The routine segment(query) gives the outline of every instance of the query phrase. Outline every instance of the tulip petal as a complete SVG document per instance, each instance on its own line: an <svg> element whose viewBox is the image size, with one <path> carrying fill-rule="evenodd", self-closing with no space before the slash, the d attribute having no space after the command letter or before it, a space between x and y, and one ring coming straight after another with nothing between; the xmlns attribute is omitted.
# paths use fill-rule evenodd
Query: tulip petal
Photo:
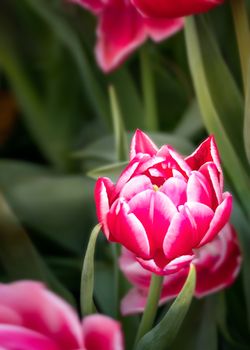
<svg viewBox="0 0 250 350"><path fill-rule="evenodd" d="M228 224L222 230L216 239L199 249L197 253L198 255L195 264L197 272L197 282L195 294L198 298L215 292L231 285L235 280L240 270L242 258L236 234L232 226Z"/></svg>
<svg viewBox="0 0 250 350"><path fill-rule="evenodd" d="M182 18L168 19L145 18L144 20L147 28L147 32L149 36L152 39L157 42L158 42L174 34L183 28L184 24L184 20Z"/></svg>
<svg viewBox="0 0 250 350"><path fill-rule="evenodd" d="M178 295L182 288L185 282L188 275L189 268L183 268L176 273L165 276L163 281L163 285L159 302L159 306L164 304L168 301L171 300ZM146 305L148 289L132 288L124 297L121 302L121 312L123 316L125 316L140 313L144 311Z"/></svg>
<svg viewBox="0 0 250 350"><path fill-rule="evenodd" d="M198 148L189 156L185 159L185 160L190 167L194 170L199 170L201 166L208 162L213 162L216 166L220 174L222 172L221 170L220 159L218 149L213 136L209 136L206 140L202 142Z"/></svg>
<svg viewBox="0 0 250 350"><path fill-rule="evenodd" d="M140 193L133 197L129 202L130 211L138 218L144 227L147 233L150 244L151 250L152 253L156 249L161 249L163 241L169 226L172 218L175 214L177 210L172 201L163 193L159 191L149 190Z"/></svg>
<svg viewBox="0 0 250 350"><path fill-rule="evenodd" d="M117 242L124 245L128 249L135 253L136 255L141 256L147 259L151 257L150 247L146 231L142 224L134 214L130 213L130 209L127 203L119 199L115 202L107 216L108 221L108 225L111 233L110 240Z"/></svg>
<svg viewBox="0 0 250 350"><path fill-rule="evenodd" d="M42 334L36 332L22 327L11 325L4 325L0 324L0 342L1 346L5 347L9 350L35 350L33 349L40 350L61 350L53 341Z"/></svg>
<svg viewBox="0 0 250 350"><path fill-rule="evenodd" d="M213 240L213 239L229 220L232 209L232 195L226 192L224 194L224 199L222 203L217 207L213 218L210 224L209 230L207 232L201 241L199 245L199 247Z"/></svg>
<svg viewBox="0 0 250 350"><path fill-rule="evenodd" d="M107 224L107 214L110 208L110 198L114 188L114 186L111 180L107 178L99 178L96 183L94 196L95 198L96 208L98 220L102 225L103 230L106 237L109 238L109 230Z"/></svg>
<svg viewBox="0 0 250 350"><path fill-rule="evenodd" d="M129 281L134 285L138 287L146 288L150 286L151 273L140 265L136 259L136 255L134 254L130 251L123 247L122 249L122 253L119 259L119 266L121 270L128 280Z"/></svg>
<svg viewBox="0 0 250 350"><path fill-rule="evenodd" d="M223 180L223 176L219 173L217 168L215 164L211 162L209 162L205 164L200 168L199 172L203 174L210 183L210 184L212 191L211 193L212 197L212 208L216 208L222 201Z"/></svg>
<svg viewBox="0 0 250 350"><path fill-rule="evenodd" d="M189 178L187 185L187 199L188 201L192 201L202 203L210 207L212 206L212 192L211 187L209 183L206 179L206 177L199 172L197 171L193 171Z"/></svg>
<svg viewBox="0 0 250 350"><path fill-rule="evenodd" d="M205 12L218 5L222 3L225 0L177 0L173 1L167 0L131 0L131 1L141 14L147 17L160 18L173 18L195 14Z"/></svg>
<svg viewBox="0 0 250 350"><path fill-rule="evenodd" d="M189 166L182 156L177 153L172 147L168 145L163 145L157 153L157 157L163 157L165 162L164 161L166 168L168 168L178 170L186 179L189 175L191 171L191 170Z"/></svg>
<svg viewBox="0 0 250 350"><path fill-rule="evenodd" d="M169 229L163 243L163 247L164 253L168 259L172 259L182 255L190 254L193 248L197 246L209 227L211 221L214 215L213 211L205 205L200 203L190 202L184 205L180 212L176 214L171 222Z"/></svg>
<svg viewBox="0 0 250 350"><path fill-rule="evenodd" d="M122 197L126 199L128 201L135 196L135 195L148 189L153 189L153 186L150 180L147 176L143 175L139 175L134 177L125 184L120 193L120 197Z"/></svg>
<svg viewBox="0 0 250 350"><path fill-rule="evenodd" d="M64 345L68 349L74 349L80 346L81 342L81 331L79 321L74 310L60 298L47 291L43 285L37 282L24 281L7 284L9 285L0 284L0 304L15 310L22 319L22 326L43 334L54 341L60 346Z"/></svg>
<svg viewBox="0 0 250 350"><path fill-rule="evenodd" d="M155 155L158 150L158 148L154 143L145 133L138 129L137 129L132 139L130 149L130 160L131 160L139 153L143 153L148 154L151 156Z"/></svg>
<svg viewBox="0 0 250 350"><path fill-rule="evenodd" d="M186 194L187 184L184 180L177 178L172 177L168 179L167 179L163 185L159 190L159 191L164 193L169 197L176 207L180 205L182 205L186 202L187 198Z"/></svg>
<svg viewBox="0 0 250 350"><path fill-rule="evenodd" d="M120 2L112 2L111 6L106 5L102 12L102 14L99 18L99 22L97 32L98 41L96 47L96 55L98 63L104 72L108 72L115 68L125 60L131 52L132 52L146 40L146 32L142 17L140 15L132 5L128 2L118 1Z"/></svg>
<svg viewBox="0 0 250 350"><path fill-rule="evenodd" d="M2 305L0 302L0 324L7 324L22 325L22 318L18 313L17 311L6 305Z"/></svg>
<svg viewBox="0 0 250 350"><path fill-rule="evenodd" d="M139 175L136 173L137 169L141 162L143 163L145 158L148 159L148 156L142 156L138 155L133 159L123 171L120 176L116 184L114 193L114 197L118 195L122 189L125 184L134 176Z"/></svg>
<svg viewBox="0 0 250 350"><path fill-rule="evenodd" d="M84 318L82 327L83 331L84 345L87 350L123 350L123 338L120 325L118 322L106 316L100 315L91 315Z"/></svg>
<svg viewBox="0 0 250 350"><path fill-rule="evenodd" d="M158 266L158 265L154 259L147 260L141 259L143 258L136 257L136 260L139 262L142 267L156 274L161 275L165 275L172 274L177 272L181 269L186 267L189 266L194 257L194 254L190 254L188 255L183 255L177 258L170 260L166 260L166 265L164 266Z"/></svg>

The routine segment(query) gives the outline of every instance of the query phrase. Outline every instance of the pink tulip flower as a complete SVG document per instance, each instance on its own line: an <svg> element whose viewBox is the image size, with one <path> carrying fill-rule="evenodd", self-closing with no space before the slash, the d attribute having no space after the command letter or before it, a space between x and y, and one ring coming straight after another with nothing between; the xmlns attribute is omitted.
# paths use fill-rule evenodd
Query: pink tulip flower
<svg viewBox="0 0 250 350"><path fill-rule="evenodd" d="M96 54L96 58L99 65L104 72L109 72L121 64L134 50L145 42L148 37L155 41L158 42L174 34L183 27L183 21L181 18L169 19L151 19L143 17L136 9L129 0L68 0L80 5L89 10L98 18Z"/></svg>
<svg viewBox="0 0 250 350"><path fill-rule="evenodd" d="M195 255L194 250L201 247L214 239L229 220L232 206L232 196L228 193L223 191L223 179L218 152L214 138L210 136L189 156L184 158L171 147L166 144L159 149L142 131L137 130L131 143L130 162L114 185L109 178L98 178L95 189L95 198L98 220L102 225L103 231L109 241L119 243L135 254L138 261L144 268L161 275L168 274L188 265Z"/></svg>
<svg viewBox="0 0 250 350"><path fill-rule="evenodd" d="M195 259L192 261L196 268L197 274L197 280L195 292L195 296L199 298L218 291L231 285L235 280L239 272L241 264L241 254L236 234L232 226L227 224L213 241L200 248L195 251ZM148 291L151 277L151 273L141 267L133 253L123 248L120 260L120 267L124 274L134 287L128 293L123 299L121 305L121 313L125 315L143 312L146 304ZM164 276L163 285L159 304L160 306L178 295L188 275L189 268L184 268L176 273Z"/></svg>
<svg viewBox="0 0 250 350"><path fill-rule="evenodd" d="M131 0L131 1L141 14L147 17L160 18L172 18L191 15L200 13L205 12L223 3L225 0L174 0L176 1L170 0Z"/></svg>
<svg viewBox="0 0 250 350"><path fill-rule="evenodd" d="M77 316L76 312L63 300L48 290L40 283L29 281L21 281L9 284L0 284L0 349L9 350L95 350L123 350L123 339L119 323L105 316L99 315L95 315L87 316L81 323Z"/></svg>

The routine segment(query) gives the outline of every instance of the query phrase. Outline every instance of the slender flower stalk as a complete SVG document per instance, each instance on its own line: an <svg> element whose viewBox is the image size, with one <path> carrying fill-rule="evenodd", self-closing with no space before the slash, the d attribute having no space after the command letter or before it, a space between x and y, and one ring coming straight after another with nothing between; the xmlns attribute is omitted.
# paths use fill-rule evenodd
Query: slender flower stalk
<svg viewBox="0 0 250 350"><path fill-rule="evenodd" d="M143 100L145 108L145 126L148 131L158 131L158 125L157 108L155 94L155 87L153 69L148 52L147 48L143 47L140 51L141 78L143 94Z"/></svg>
<svg viewBox="0 0 250 350"><path fill-rule="evenodd" d="M250 53L250 34L249 27L248 18L245 0L230 0L235 29L236 33L237 40L240 58L241 67L242 73L242 78L244 87L244 91L246 92L247 84L248 69Z"/></svg>
<svg viewBox="0 0 250 350"><path fill-rule="evenodd" d="M157 275L153 273L151 279L150 287L148 295L147 302L138 330L135 343L136 343L151 329L154 322L157 310L163 282L163 276Z"/></svg>

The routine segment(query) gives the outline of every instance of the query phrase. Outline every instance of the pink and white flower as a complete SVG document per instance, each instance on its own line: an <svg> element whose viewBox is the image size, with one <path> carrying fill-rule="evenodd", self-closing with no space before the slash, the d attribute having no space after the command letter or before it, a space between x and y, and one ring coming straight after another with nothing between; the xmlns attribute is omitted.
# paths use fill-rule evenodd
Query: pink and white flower
<svg viewBox="0 0 250 350"><path fill-rule="evenodd" d="M158 19L146 18L141 15L133 5L130 0L68 0L80 5L93 13L98 18L97 35L97 42L95 51L98 64L104 72L109 72L121 64L135 49L141 45L149 38L157 42L167 38L183 28L183 19L179 18L171 19Z"/></svg>
<svg viewBox="0 0 250 350"><path fill-rule="evenodd" d="M195 258L195 250L212 241L229 220L232 206L232 196L228 193L223 191L223 175L221 169L218 151L213 136L208 137L190 156L185 158L178 154L171 146L165 145L159 148L142 132L138 129L132 140L129 164L121 174L115 185L107 178L98 178L95 189L95 199L98 219L108 240L119 243L135 254L137 260L144 268L161 275L172 273L189 264Z"/></svg>
<svg viewBox="0 0 250 350"><path fill-rule="evenodd" d="M197 273L197 279L195 293L196 298L200 298L212 293L216 292L229 286L234 282L239 272L241 265L241 254L237 237L235 231L232 226L227 224L213 241L200 248L195 251L195 259L193 260ZM120 259L120 267L126 277L131 283L133 287L123 299L121 303L121 311L123 315L126 315L143 312L146 304L148 291L151 277L151 273L143 268L138 262L135 255L123 247ZM188 275L189 268L185 267L177 272L164 277L162 290L159 305L163 304L177 296L183 286Z"/></svg>
<svg viewBox="0 0 250 350"><path fill-rule="evenodd" d="M73 308L60 298L48 290L40 283L29 281L21 281L9 284L0 284L0 349L9 350L94 350L123 350L123 339L121 329L119 323L106 316L100 315L91 315L84 318L82 323Z"/></svg>

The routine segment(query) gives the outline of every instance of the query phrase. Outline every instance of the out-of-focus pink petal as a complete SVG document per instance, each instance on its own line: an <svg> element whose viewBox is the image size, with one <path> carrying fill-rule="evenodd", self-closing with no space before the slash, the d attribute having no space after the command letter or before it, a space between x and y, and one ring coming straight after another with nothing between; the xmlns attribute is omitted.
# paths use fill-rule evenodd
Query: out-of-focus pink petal
<svg viewBox="0 0 250 350"><path fill-rule="evenodd" d="M191 261L195 266L197 273L197 278L195 294L199 298L220 290L229 286L235 281L240 269L242 259L238 240L235 231L231 225L227 224L220 232L214 240L195 251L196 257ZM132 277L128 280L136 287L129 291L127 295L123 298L121 305L121 310L123 315L135 314L143 311L146 304L147 296L151 275L150 271L146 271L139 264L135 255L127 251L122 251L121 261L123 260L122 270L127 278ZM163 285L159 304L162 305L167 301L177 296L181 289L187 277L189 267L183 265L184 268L180 268L172 273L164 276Z"/></svg>
<svg viewBox="0 0 250 350"><path fill-rule="evenodd" d="M187 200L190 201L199 202L204 204L208 206L212 206L212 191L209 183L206 179L206 177L201 174L201 173L197 171L193 171L191 175L188 180L187 187Z"/></svg>
<svg viewBox="0 0 250 350"><path fill-rule="evenodd" d="M224 199L222 203L217 207L209 228L207 232L202 239L199 245L199 247L211 241L225 225L229 220L232 208L232 197L230 193L226 192L224 194Z"/></svg>
<svg viewBox="0 0 250 350"><path fill-rule="evenodd" d="M187 185L186 181L183 180L178 178L170 177L172 178L167 179L163 185L159 190L159 191L164 193L169 197L176 207L180 206L178 205L183 205L187 200L186 191Z"/></svg>
<svg viewBox="0 0 250 350"><path fill-rule="evenodd" d="M240 270L242 258L238 241L235 231L231 225L227 224L222 230L216 239L202 247L197 252L197 257L194 262L197 270L197 281L195 294L198 298L215 292L231 285L234 281Z"/></svg>
<svg viewBox="0 0 250 350"><path fill-rule="evenodd" d="M119 199L112 207L107 217L108 223L110 230L111 234L110 239L116 242L120 242L122 244L128 249L132 251L136 254L145 258L150 258L151 253L148 238L145 229L142 224L134 214L130 212L130 209L127 203Z"/></svg>
<svg viewBox="0 0 250 350"><path fill-rule="evenodd" d="M22 326L42 334L55 342L59 347L65 346L68 350L78 348L81 344L81 328L76 314L74 310L60 298L47 291L43 285L39 283L26 281L22 281L6 285L4 284L0 284L0 304L15 310L22 320Z"/></svg>
<svg viewBox="0 0 250 350"><path fill-rule="evenodd" d="M219 172L221 173L220 157L219 156L218 149L213 136L209 136L206 140L202 142L198 148L189 156L185 159L185 160L191 168L193 170L199 170L201 166L208 162L213 162L216 166Z"/></svg>
<svg viewBox="0 0 250 350"><path fill-rule="evenodd" d="M98 220L102 225L105 236L106 234L107 240L109 237L109 230L107 224L107 214L110 208L110 199L114 186L111 180L107 178L99 178L96 183L94 196L95 198L96 208Z"/></svg>
<svg viewBox="0 0 250 350"><path fill-rule="evenodd" d="M143 23L143 19L133 6L129 2L121 1L113 2L111 6L106 6L102 12L102 14L99 18L99 23L97 31L98 40L96 48L96 55L98 63L104 72L108 72L116 67L123 62L134 49L141 45L146 39L147 34Z"/></svg>
<svg viewBox="0 0 250 350"><path fill-rule="evenodd" d="M157 42L162 40L174 34L182 29L184 25L184 21L182 18L168 19L145 18L145 24L147 28L147 32L150 37L155 41Z"/></svg>
<svg viewBox="0 0 250 350"><path fill-rule="evenodd" d="M4 325L0 324L0 345L9 350L35 350L33 349L40 350L61 350L53 341L53 340L49 338L44 335L29 329L17 326L11 325Z"/></svg>
<svg viewBox="0 0 250 350"><path fill-rule="evenodd" d="M119 259L119 265L121 270L129 281L135 286L144 288L149 286L151 277L151 273L140 265L136 259L136 256L130 251L123 247L122 249L122 253Z"/></svg>
<svg viewBox="0 0 250 350"><path fill-rule="evenodd" d="M158 18L156 17L162 18L160 17L167 18L172 18L191 15L207 11L211 9L215 6L222 4L224 0L174 0L176 1L170 0L130 0L144 16Z"/></svg>
<svg viewBox="0 0 250 350"><path fill-rule="evenodd" d="M125 184L120 193L120 197L122 197L126 199L128 201L135 196L135 195L148 189L153 189L153 186L150 180L147 176L143 175L139 175L134 177Z"/></svg>
<svg viewBox="0 0 250 350"><path fill-rule="evenodd" d="M143 225L147 233L151 248L151 252L153 253L154 249L161 249L163 241L167 231L172 218L176 214L177 210L172 201L163 193L159 191L149 190L140 193L133 197L129 202L130 211L138 218Z"/></svg>
<svg viewBox="0 0 250 350"><path fill-rule="evenodd" d="M208 228L212 219L214 215L213 211L205 205L200 203L190 202L184 205L180 212L176 214L171 222L169 229L163 243L163 247L164 253L169 259L172 259L182 255L190 254L193 248L197 246Z"/></svg>
<svg viewBox="0 0 250 350"><path fill-rule="evenodd" d="M18 314L19 313L10 307L5 305L4 304L3 306L0 302L0 324L4 324L5 323L7 324L22 325L22 317Z"/></svg>
<svg viewBox="0 0 250 350"><path fill-rule="evenodd" d="M83 329L84 346L85 346L87 350L124 350L123 338L120 324L116 321L106 316L100 315L91 315L84 318L82 327Z"/></svg>
<svg viewBox="0 0 250 350"><path fill-rule="evenodd" d="M164 277L162 290L160 298L159 305L162 305L168 301L174 298L178 295L182 288L186 280L188 273L189 267L180 270L176 273L168 275ZM124 297L121 302L121 312L124 316L133 314L142 313L144 310L146 305L148 289L132 288ZM142 271L144 269L141 267Z"/></svg>
<svg viewBox="0 0 250 350"><path fill-rule="evenodd" d="M150 155L151 156L155 155L158 150L158 148L154 143L145 133L138 129L137 129L133 137L131 142L130 153L130 157L131 161L138 153L145 153Z"/></svg>

